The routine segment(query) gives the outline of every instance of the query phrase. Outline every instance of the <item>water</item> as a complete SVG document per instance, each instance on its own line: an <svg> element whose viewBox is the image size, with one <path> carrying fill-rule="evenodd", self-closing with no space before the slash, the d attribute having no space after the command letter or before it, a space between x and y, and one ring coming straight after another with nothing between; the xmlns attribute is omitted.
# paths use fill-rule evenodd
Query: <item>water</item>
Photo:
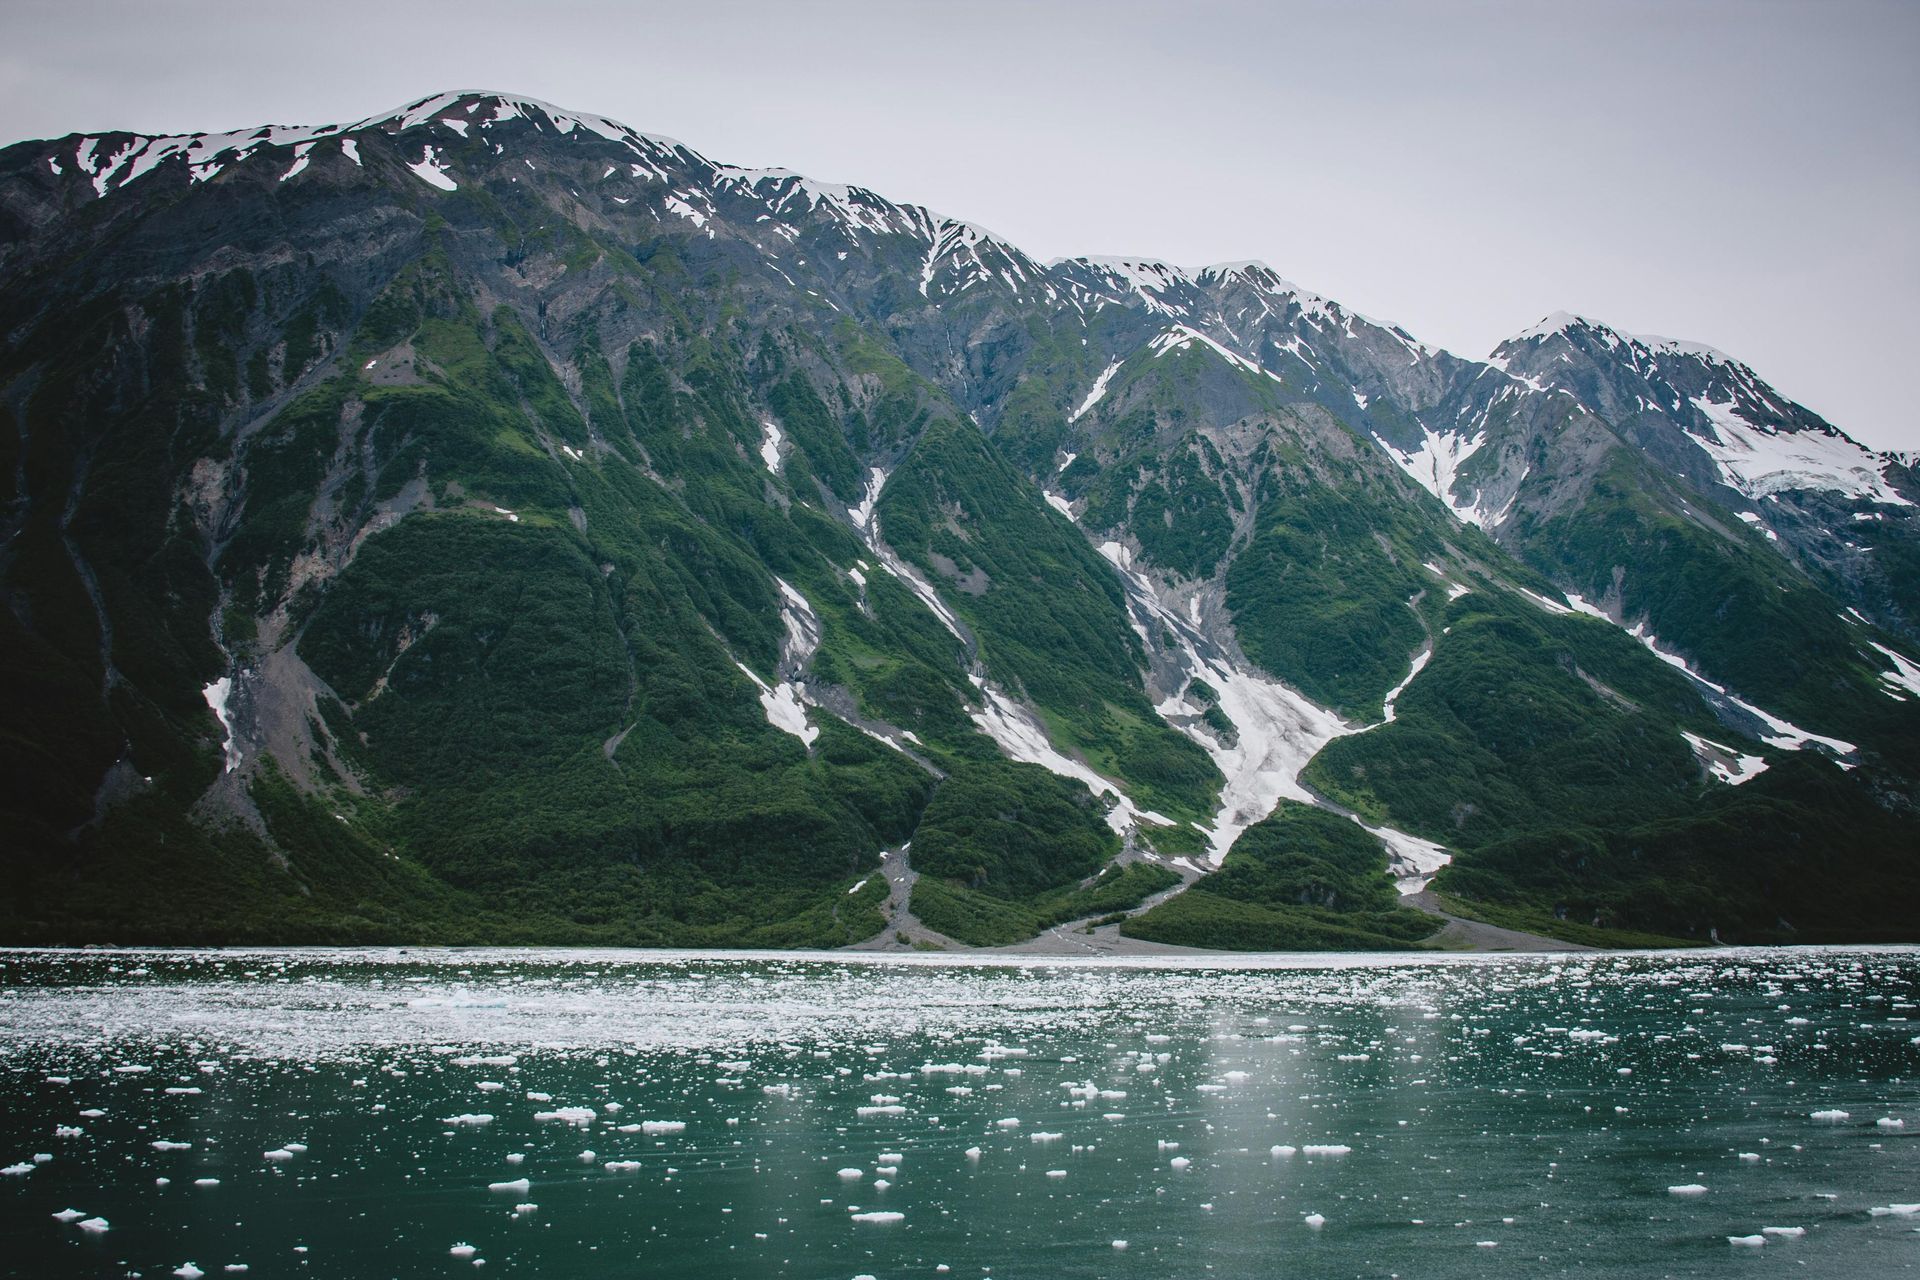
<svg viewBox="0 0 1920 1280"><path fill-rule="evenodd" d="M10 1275L421 1276L929 1277L1894 1275L1920 1269L1920 951L1893 948L1552 957L1294 957L1191 963L545 951L0 952L0 1271ZM1769 1227L1805 1229L1755 1247L1728 1244Z"/></svg>

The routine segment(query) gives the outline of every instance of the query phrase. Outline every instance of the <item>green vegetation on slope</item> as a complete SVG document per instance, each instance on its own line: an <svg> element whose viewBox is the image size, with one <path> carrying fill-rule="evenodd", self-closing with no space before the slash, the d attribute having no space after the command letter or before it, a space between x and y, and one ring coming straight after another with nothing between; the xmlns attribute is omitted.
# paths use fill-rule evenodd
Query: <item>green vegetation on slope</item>
<svg viewBox="0 0 1920 1280"><path fill-rule="evenodd" d="M924 572L978 639L981 661L996 680L1026 696L1045 714L1049 730L1064 749L1077 749L1101 772L1121 783L1139 804L1178 818L1207 817L1221 778L1204 751L1158 719L1142 689L1143 654L1128 624L1121 584L1080 532L1045 506L1035 489L1001 460L985 437L959 424L943 420L930 427L889 480L878 508L887 542Z"/></svg>
<svg viewBox="0 0 1920 1280"><path fill-rule="evenodd" d="M1437 840L1458 852L1434 883L1450 894L1597 927L1703 940L1716 930L1724 940L1853 940L1896 936L1920 895L1910 818L1884 806L1871 788L1815 754L1766 752L1768 771L1737 788L1710 781L1681 736L1682 728L1749 751L1762 751L1716 723L1688 679L1651 657L1622 631L1595 620L1550 615L1504 593L1475 592L1449 604L1435 657L1398 702L1395 722L1329 744L1309 766L1304 778L1323 793L1377 820Z"/></svg>
<svg viewBox="0 0 1920 1280"><path fill-rule="evenodd" d="M1890 756L1911 761L1920 745L1920 713L1884 698L1877 680L1878 666L1861 660L1859 630L1838 616L1834 603L1786 559L1765 546L1759 534L1700 499L1658 501L1664 481L1623 448L1610 453L1585 505L1539 525L1514 530L1529 557L1560 579L1580 583L1596 599L1618 584L1623 610L1630 621L1650 616L1663 647L1684 655L1702 672L1770 711L1818 732L1853 739L1889 739ZM1725 533L1703 526L1710 513Z"/></svg>
<svg viewBox="0 0 1920 1280"><path fill-rule="evenodd" d="M1084 886L1064 889L1016 902L968 889L948 881L923 877L916 883L910 906L923 924L955 940L977 946L1001 946L1025 940L1046 929L1075 920L1093 918L1131 909L1153 895L1179 883L1179 875L1152 864L1137 862L1109 868Z"/></svg>
<svg viewBox="0 0 1920 1280"><path fill-rule="evenodd" d="M1435 919L1401 906L1393 881L1387 876L1388 856L1378 840L1348 819L1307 805L1284 800L1274 814L1241 834L1217 871L1148 912L1122 922L1121 931L1128 936L1186 946L1241 950L1407 949L1434 932Z"/></svg>
<svg viewBox="0 0 1920 1280"><path fill-rule="evenodd" d="M1620 813L1671 814L1683 811L1697 795L1702 772L1679 731L1684 727L1724 741L1726 737L1685 677L1649 656L1630 637L1604 623L1576 616L1554 616L1505 591L1475 591L1445 605L1444 626L1429 664L1397 702L1394 722L1328 744L1303 775L1319 791L1369 817L1454 847L1473 847L1544 824L1607 823Z"/></svg>
<svg viewBox="0 0 1920 1280"><path fill-rule="evenodd" d="M1282 460L1260 480L1255 535L1227 572L1228 599L1244 649L1255 662L1320 703L1359 721L1378 719L1385 694L1405 676L1409 659L1426 634L1411 602L1436 586L1421 564L1441 552L1439 536L1418 507L1395 498L1371 472L1357 466L1341 477L1316 476Z"/></svg>

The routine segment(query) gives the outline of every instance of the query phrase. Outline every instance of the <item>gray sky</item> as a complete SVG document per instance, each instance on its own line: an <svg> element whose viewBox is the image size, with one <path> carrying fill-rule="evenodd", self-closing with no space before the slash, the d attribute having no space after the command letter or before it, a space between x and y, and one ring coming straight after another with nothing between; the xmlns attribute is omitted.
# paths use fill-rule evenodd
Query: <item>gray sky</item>
<svg viewBox="0 0 1920 1280"><path fill-rule="evenodd" d="M1920 5L1899 0L1582 0L1308 0L1192 3L833 0L827 3L341 0L322 5L212 0L5 0L0 6L0 141L110 128L180 131L354 119L445 88L509 89L676 137L715 159L852 182L982 224L1043 259L1077 253L1149 255L1185 265L1258 257L1296 282L1473 357L1554 309L1574 310L1626 329L1710 342L1745 360L1775 385L1874 447L1920 448L1920 415L1908 390L1920 324Z"/></svg>

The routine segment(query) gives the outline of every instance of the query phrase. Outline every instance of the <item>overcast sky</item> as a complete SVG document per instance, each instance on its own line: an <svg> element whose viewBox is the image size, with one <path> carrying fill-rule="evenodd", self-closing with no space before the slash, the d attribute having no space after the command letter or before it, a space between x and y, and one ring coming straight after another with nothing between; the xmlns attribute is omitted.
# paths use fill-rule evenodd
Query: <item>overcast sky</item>
<svg viewBox="0 0 1920 1280"><path fill-rule="evenodd" d="M334 1L325 5L203 0L0 0L0 142L111 128L181 131L350 120L444 89L499 88L610 116L732 163L793 168L981 223L1042 259L1077 253L1148 255L1188 266L1258 257L1294 281L1473 357L1552 310L1574 310L1622 328L1714 343L1867 444L1920 449L1912 386L1920 320L1920 4L1899 0L1588 0L1131 3L1127 0L615 3L611 0Z"/></svg>

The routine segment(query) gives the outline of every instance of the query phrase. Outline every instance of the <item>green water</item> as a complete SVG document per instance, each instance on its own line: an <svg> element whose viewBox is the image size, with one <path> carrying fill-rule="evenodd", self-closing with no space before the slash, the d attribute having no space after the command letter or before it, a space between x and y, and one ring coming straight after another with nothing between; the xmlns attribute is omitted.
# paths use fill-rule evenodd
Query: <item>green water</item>
<svg viewBox="0 0 1920 1280"><path fill-rule="evenodd" d="M1279 958L1210 965L527 951L0 952L0 1270L15 1276L220 1276L1127 1277L1896 1275L1920 1268L1920 952L1750 951L1664 956Z"/></svg>

